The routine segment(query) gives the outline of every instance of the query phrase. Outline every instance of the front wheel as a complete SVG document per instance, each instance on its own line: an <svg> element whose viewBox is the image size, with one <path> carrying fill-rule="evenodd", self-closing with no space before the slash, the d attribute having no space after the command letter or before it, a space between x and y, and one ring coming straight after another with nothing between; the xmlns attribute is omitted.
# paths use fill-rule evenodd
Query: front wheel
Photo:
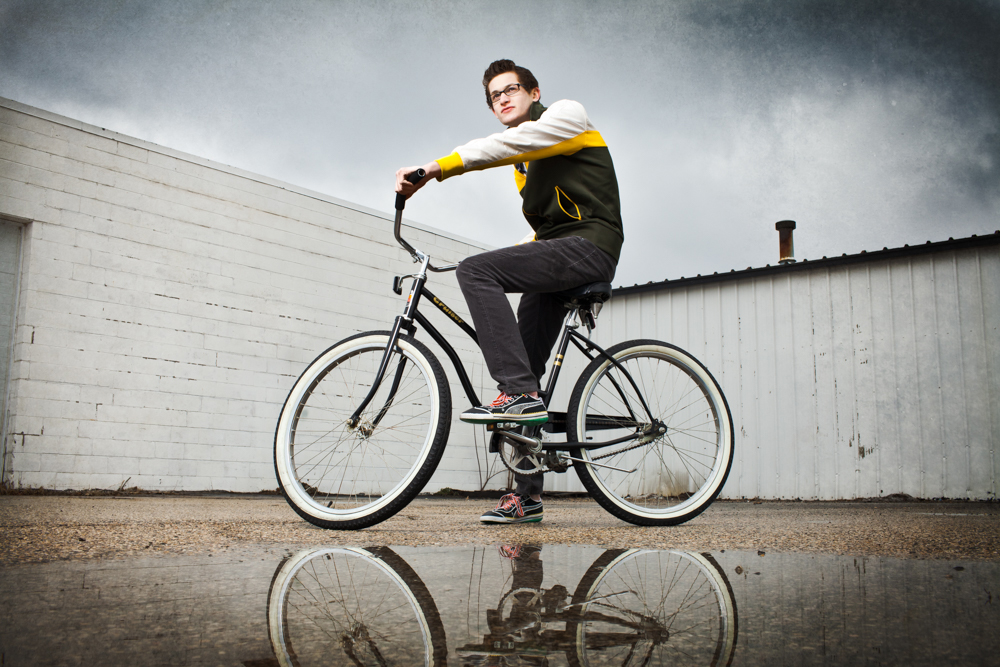
<svg viewBox="0 0 1000 667"><path fill-rule="evenodd" d="M653 340L633 340L608 348L617 365L600 355L589 364L577 382L568 404L567 435L569 442L595 443L626 439L620 443L597 449L580 449L574 467L591 496L614 516L637 525L675 525L689 520L706 509L722 489L732 464L734 445L732 418L724 395L709 371L691 355L673 345Z"/></svg>
<svg viewBox="0 0 1000 667"><path fill-rule="evenodd" d="M421 491L437 467L448 439L451 420L451 394L443 369L427 348L409 336L400 335L394 350L390 350L386 372L374 396L353 426L349 423L351 415L369 393L388 344L390 332L379 331L357 334L331 347L312 362L292 388L281 412L275 436L274 456L276 475L281 489L292 508L307 521L324 528L359 529L379 523L402 509Z"/></svg>
<svg viewBox="0 0 1000 667"><path fill-rule="evenodd" d="M405 560L388 547L355 548L351 547L322 547L301 552L282 562L273 578L268 597L267 617L269 634L275 656L282 667L342 664L369 665L421 665L433 667L447 665L447 646L445 630L435 603L425 584Z"/></svg>

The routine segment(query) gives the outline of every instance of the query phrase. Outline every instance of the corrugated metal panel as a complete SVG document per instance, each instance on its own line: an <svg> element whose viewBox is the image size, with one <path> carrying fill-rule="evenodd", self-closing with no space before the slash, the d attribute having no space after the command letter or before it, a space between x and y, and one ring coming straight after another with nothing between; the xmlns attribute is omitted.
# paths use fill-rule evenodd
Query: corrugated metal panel
<svg viewBox="0 0 1000 667"><path fill-rule="evenodd" d="M817 267L690 284L665 285L662 289L616 296L603 314L595 338L601 345L637 337L660 338L689 350L713 372L727 394L736 427L737 455L723 497L830 499L870 497L901 493L924 498L996 498L1000 464L995 453L1000 436L1000 252L995 245Z"/></svg>

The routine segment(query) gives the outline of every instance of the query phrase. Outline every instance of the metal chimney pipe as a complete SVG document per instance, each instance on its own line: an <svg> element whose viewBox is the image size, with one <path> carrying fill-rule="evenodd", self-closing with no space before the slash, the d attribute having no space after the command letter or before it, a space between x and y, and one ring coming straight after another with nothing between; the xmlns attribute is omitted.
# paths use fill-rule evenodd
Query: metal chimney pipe
<svg viewBox="0 0 1000 667"><path fill-rule="evenodd" d="M792 220L784 220L776 223L775 227L779 234L779 264L789 264L795 262L794 255L793 231L796 227L796 222Z"/></svg>

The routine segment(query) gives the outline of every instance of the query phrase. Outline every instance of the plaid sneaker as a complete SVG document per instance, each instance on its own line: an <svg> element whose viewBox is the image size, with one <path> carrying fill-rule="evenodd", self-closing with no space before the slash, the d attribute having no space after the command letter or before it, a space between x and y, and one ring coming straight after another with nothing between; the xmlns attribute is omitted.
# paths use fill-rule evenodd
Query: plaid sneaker
<svg viewBox="0 0 1000 667"><path fill-rule="evenodd" d="M460 419L465 422L487 424L502 422L515 422L523 424L540 424L548 421L548 416L544 403L538 398L533 398L526 393L511 397L502 392L491 405L470 408L461 414Z"/></svg>
<svg viewBox="0 0 1000 667"><path fill-rule="evenodd" d="M503 545L494 545L497 549L499 555L503 558L509 560L527 559L541 552L541 547L533 545L501 544Z"/></svg>
<svg viewBox="0 0 1000 667"><path fill-rule="evenodd" d="M480 519L483 523L506 523L539 522L543 519L543 506L541 501L534 501L526 496L522 496L512 493L502 497L495 508L483 514Z"/></svg>
<svg viewBox="0 0 1000 667"><path fill-rule="evenodd" d="M521 554L521 545L506 545L496 545L499 555L504 558L510 560L519 558Z"/></svg>

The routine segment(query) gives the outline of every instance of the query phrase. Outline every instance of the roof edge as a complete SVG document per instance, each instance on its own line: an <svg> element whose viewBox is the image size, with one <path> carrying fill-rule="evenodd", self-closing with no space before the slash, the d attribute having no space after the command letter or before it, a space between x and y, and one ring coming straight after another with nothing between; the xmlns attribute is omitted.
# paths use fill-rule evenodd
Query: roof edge
<svg viewBox="0 0 1000 667"><path fill-rule="evenodd" d="M754 268L750 267L744 270L687 277L640 285L618 287L613 290L613 295L628 295L677 287L737 280L744 278L803 271L818 268L827 268L866 262L879 261L939 252L1000 245L1000 229L991 234L970 236L958 239L950 238L946 241L934 242L928 241L924 244L913 246L906 244L902 247L869 252L864 250L857 254L811 260L806 259L789 264Z"/></svg>
<svg viewBox="0 0 1000 667"><path fill-rule="evenodd" d="M303 196L392 222L395 213L389 213L292 184L281 180L215 161L124 134L0 96L0 107L83 132L91 134L214 170L287 191ZM494 246L423 223L404 218L403 225L485 250L493 250Z"/></svg>

